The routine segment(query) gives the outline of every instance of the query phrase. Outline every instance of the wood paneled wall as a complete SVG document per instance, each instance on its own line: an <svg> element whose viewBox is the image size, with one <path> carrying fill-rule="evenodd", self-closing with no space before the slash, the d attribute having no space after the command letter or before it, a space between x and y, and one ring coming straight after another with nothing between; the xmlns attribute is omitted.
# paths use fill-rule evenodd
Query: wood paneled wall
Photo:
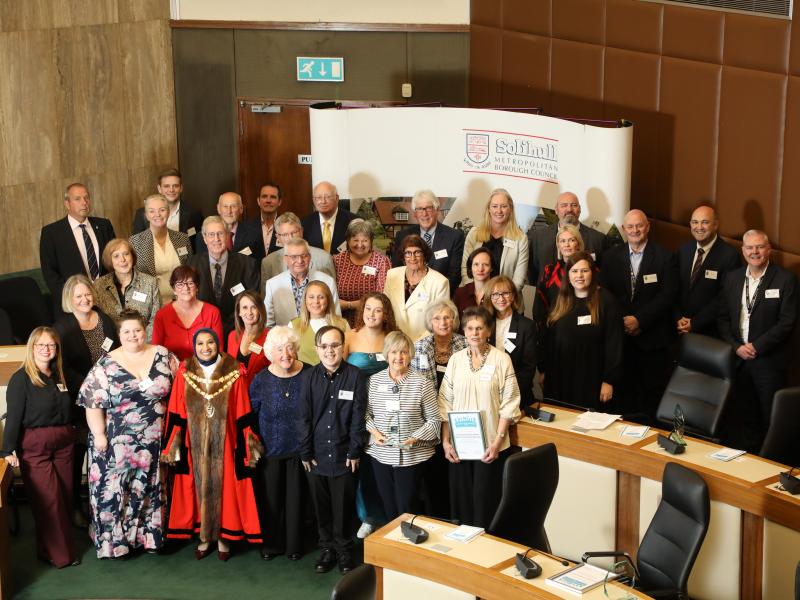
<svg viewBox="0 0 800 600"><path fill-rule="evenodd" d="M632 0L471 0L470 101L472 106L539 106L552 115L612 119L623 117L635 122L631 205L644 210L662 226L654 228L656 238L672 246L688 238L687 225L692 208L702 201L715 203L720 216L722 235L738 238L749 228L763 228L780 252L779 260L795 268L800 262L800 200L800 28L800 5L795 4L794 21Z"/></svg>
<svg viewBox="0 0 800 600"><path fill-rule="evenodd" d="M23 0L0 0L0 221L4 229L0 241L0 273L38 267L39 230L44 225L63 216L63 190L67 184L78 180L87 184L94 200L93 213L111 219L118 234L126 236L130 233L133 213L147 193L154 191L157 172L177 164L177 150L168 0Z"/></svg>

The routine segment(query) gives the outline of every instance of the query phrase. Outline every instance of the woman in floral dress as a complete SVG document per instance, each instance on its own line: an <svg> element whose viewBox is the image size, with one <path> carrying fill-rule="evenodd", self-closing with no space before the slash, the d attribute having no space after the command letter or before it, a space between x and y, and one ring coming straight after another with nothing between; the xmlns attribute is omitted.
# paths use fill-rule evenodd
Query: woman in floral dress
<svg viewBox="0 0 800 600"><path fill-rule="evenodd" d="M78 403L86 408L87 419L91 432L89 436L89 478L91 517L90 534L96 546L98 558L119 558L140 547L149 552L156 552L163 543L163 526L165 505L159 461L166 400L170 393L176 360L164 347L145 344L147 322L137 311L125 310L119 316L117 327L122 347L102 357L89 373L80 389Z"/></svg>

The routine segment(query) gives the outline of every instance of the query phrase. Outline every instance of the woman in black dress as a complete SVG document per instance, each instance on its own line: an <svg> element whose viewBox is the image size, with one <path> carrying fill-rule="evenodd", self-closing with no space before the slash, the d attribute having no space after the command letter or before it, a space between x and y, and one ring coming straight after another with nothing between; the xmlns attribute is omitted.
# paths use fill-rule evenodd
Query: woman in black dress
<svg viewBox="0 0 800 600"><path fill-rule="evenodd" d="M612 399L614 386L621 375L623 339L622 313L613 295L598 286L594 262L590 254L578 251L568 259L565 266L568 281L561 287L554 306L548 317L543 351L540 355L539 368L544 379L544 397L597 410Z"/></svg>

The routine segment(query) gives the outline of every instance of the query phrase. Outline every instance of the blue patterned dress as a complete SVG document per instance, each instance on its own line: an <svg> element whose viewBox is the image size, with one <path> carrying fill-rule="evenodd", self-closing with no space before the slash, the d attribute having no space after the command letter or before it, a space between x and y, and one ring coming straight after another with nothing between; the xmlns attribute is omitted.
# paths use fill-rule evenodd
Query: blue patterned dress
<svg viewBox="0 0 800 600"><path fill-rule="evenodd" d="M139 380L108 355L103 356L88 374L80 390L78 404L85 407L105 410L108 447L104 453L94 450L93 435L89 434L89 482L92 519L90 534L96 546L98 558L120 557L135 549L156 550L162 546L165 504L159 460L166 400L169 396L173 377L169 367L170 354L164 347L158 346L147 379Z"/></svg>

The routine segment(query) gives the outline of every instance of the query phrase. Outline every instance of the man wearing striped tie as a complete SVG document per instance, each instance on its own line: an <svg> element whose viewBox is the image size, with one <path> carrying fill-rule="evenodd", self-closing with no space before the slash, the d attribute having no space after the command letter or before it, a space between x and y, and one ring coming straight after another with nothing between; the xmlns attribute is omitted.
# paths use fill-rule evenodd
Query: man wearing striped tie
<svg viewBox="0 0 800 600"><path fill-rule="evenodd" d="M312 199L316 210L302 220L304 238L312 246L323 249L333 255L338 253L346 248L345 238L348 225L356 217L353 213L345 209L339 209L339 196L336 187L330 182L324 181L317 184L314 188Z"/></svg>
<svg viewBox="0 0 800 600"><path fill-rule="evenodd" d="M56 314L60 314L61 298L61 291L67 278L76 274L85 274L93 281L106 272L100 260L103 250L108 242L115 237L113 226L108 219L89 216L91 212L91 197L87 186L81 183L71 183L65 190L63 200L67 215L63 218L42 228L40 238L40 263L43 276L51 292L56 310Z"/></svg>

